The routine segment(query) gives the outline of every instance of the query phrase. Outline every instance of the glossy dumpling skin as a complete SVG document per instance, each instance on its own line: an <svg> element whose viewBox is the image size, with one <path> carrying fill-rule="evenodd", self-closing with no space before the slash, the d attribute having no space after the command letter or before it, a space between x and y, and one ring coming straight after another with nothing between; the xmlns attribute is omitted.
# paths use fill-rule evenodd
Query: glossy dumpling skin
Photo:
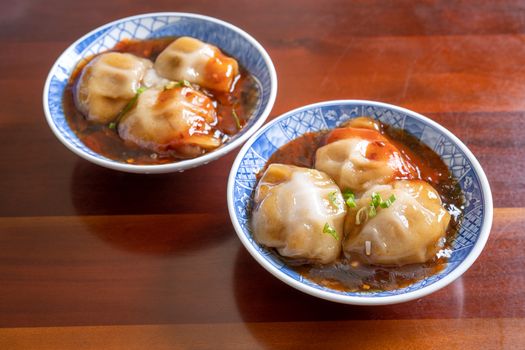
<svg viewBox="0 0 525 350"><path fill-rule="evenodd" d="M181 86L167 89L150 88L141 93L135 106L122 120L118 126L118 131L121 138L139 145L144 148L158 152L175 151L180 158L188 158L200 155L221 145L221 134L214 127L217 122L217 114L212 100L202 93L190 87Z"/></svg>
<svg viewBox="0 0 525 350"><path fill-rule="evenodd" d="M450 214L444 209L440 198L436 190L429 184L420 180L400 180L388 185L379 185L375 186L365 193L357 202L357 207L349 210L345 222L345 239L343 243L343 250L346 256L353 260L361 261L368 264L383 265L401 265L426 262L432 259L440 248L440 241L446 236L446 232L450 219ZM368 207L371 201L371 196L374 192L379 194L385 200L393 194L396 199L389 208L377 208L377 215L369 218L357 225L356 220L357 211L364 206ZM366 241L370 241L370 255L366 254Z"/></svg>
<svg viewBox="0 0 525 350"><path fill-rule="evenodd" d="M271 164L265 172L259 182L254 197L254 207L252 219L253 234L256 241L265 246L275 248L282 256L319 263L328 263L333 261L340 255L343 224L346 211L341 192L335 183L325 174L316 170L281 164ZM327 222L337 233L337 238L322 231ZM335 204L329 198L335 199Z"/></svg>
<svg viewBox="0 0 525 350"><path fill-rule="evenodd" d="M372 128L374 124L370 124L370 128L348 126L343 128L338 128L331 131L327 138L327 144L319 148L316 153L315 168L326 173L333 178L342 190L349 189L357 193L362 193L375 185L388 183L395 179L402 178L413 178L415 174L415 168L405 160L399 149L377 130Z"/></svg>
<svg viewBox="0 0 525 350"><path fill-rule="evenodd" d="M231 88L235 78L238 74L238 64L236 60L225 55L216 47L193 38L187 37L180 37L164 49L155 61L155 69L160 76L175 81L179 81L186 80L192 83L196 83L205 88L223 92L229 92Z"/></svg>
<svg viewBox="0 0 525 350"><path fill-rule="evenodd" d="M83 70L75 89L75 104L88 120L99 123L108 123L114 120L127 103L135 96L147 69L152 67L152 62L146 59L140 58L131 54L125 53L110 52L98 56L91 61Z"/></svg>
<svg viewBox="0 0 525 350"><path fill-rule="evenodd" d="M154 68L149 68L151 69L147 69L145 73L142 81L142 85L147 88L163 88L173 83L169 80L159 76Z"/></svg>

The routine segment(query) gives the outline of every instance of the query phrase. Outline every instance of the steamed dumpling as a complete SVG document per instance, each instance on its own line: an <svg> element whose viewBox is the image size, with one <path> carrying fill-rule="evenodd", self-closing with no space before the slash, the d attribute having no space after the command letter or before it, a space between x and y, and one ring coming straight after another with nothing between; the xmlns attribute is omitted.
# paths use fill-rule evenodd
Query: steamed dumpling
<svg viewBox="0 0 525 350"><path fill-rule="evenodd" d="M190 87L181 86L168 89L153 88L145 90L139 97L136 105L123 119L118 126L119 135L124 139L154 151L161 152L172 150L176 152L181 158L194 157L221 145L221 135L214 127L217 122L217 114L212 100L202 93Z"/></svg>
<svg viewBox="0 0 525 350"><path fill-rule="evenodd" d="M450 219L450 214L443 208L441 200L435 189L426 182L419 180L400 180L388 185L379 185L375 186L365 193L357 202L356 208L350 209L345 221L345 239L343 243L343 251L348 258L370 264L383 265L401 265L415 263L421 263L431 260L440 248L440 241L446 236L446 232ZM394 201L389 208L377 208L377 216L360 215L360 225L356 221L356 216L359 209L365 207L364 212L368 211L373 192L379 194L384 201L392 195L396 196Z"/></svg>
<svg viewBox="0 0 525 350"><path fill-rule="evenodd" d="M169 80L159 76L154 68L148 68L145 73L142 81L142 85L147 88L153 88L151 87L159 88L163 88L174 83Z"/></svg>
<svg viewBox="0 0 525 350"><path fill-rule="evenodd" d="M255 192L252 222L254 238L258 242L268 247L274 247L282 256L300 259L305 259L311 262L328 263L333 261L340 255L343 224L346 211L341 192L334 182L325 174L316 170L281 164L271 164L261 178Z"/></svg>
<svg viewBox="0 0 525 350"><path fill-rule="evenodd" d="M108 123L114 120L120 112L126 105L136 94L142 79L147 69L152 67L152 62L146 59L140 58L131 54L124 53L111 52L99 55L89 63L83 70L76 87L75 96L75 103L78 109L85 115L87 119L99 123Z"/></svg>
<svg viewBox="0 0 525 350"><path fill-rule="evenodd" d="M186 80L190 82L198 84L203 87L222 92L229 92L232 86L234 80L238 73L238 64L236 60L225 55L216 47L193 38L187 37L181 37L173 42L165 49L160 54L155 62L155 69L160 76L175 81L179 81Z"/></svg>
<svg viewBox="0 0 525 350"><path fill-rule="evenodd" d="M413 178L415 171L412 165L405 161L400 151L384 136L377 130L373 128L375 124L371 123L368 128L350 126L333 130L328 136L326 145L317 150L316 155L315 168L326 173L334 179L341 189L349 189L360 194L375 185L388 183L395 179L402 178ZM361 123L364 123L363 119L359 118Z"/></svg>

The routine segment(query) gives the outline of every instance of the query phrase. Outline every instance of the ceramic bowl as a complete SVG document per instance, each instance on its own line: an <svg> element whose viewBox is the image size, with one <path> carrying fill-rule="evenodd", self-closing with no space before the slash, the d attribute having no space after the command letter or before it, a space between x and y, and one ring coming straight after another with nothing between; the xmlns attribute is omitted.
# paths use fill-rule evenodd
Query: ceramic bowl
<svg viewBox="0 0 525 350"><path fill-rule="evenodd" d="M263 124L272 109L277 91L277 81L275 69L269 56L265 50L253 37L233 25L217 19L200 15L184 13L150 13L121 19L102 26L81 37L62 53L51 69L44 87L43 102L47 122L56 136L65 146L78 155L98 165L117 170L136 173L162 173L180 171L202 165L219 158L242 144ZM95 152L83 144L68 125L62 105L64 90L73 71L78 63L83 59L110 49L123 39L147 39L167 36L191 36L216 46L231 55L255 77L259 90L259 98L254 111L245 127L229 141L214 151L196 158L160 165L135 165L112 160Z"/></svg>
<svg viewBox="0 0 525 350"><path fill-rule="evenodd" d="M318 103L293 110L277 118L263 127L243 146L234 163L230 173L227 192L229 213L234 227L242 243L252 256L267 270L282 281L299 290L317 297L341 303L364 305L378 305L404 302L425 296L442 288L461 276L475 261L483 249L488 238L492 222L493 210L491 191L486 177L478 161L465 145L448 130L428 118L404 108L377 102L353 100L343 100ZM280 147L307 132L313 132L335 128L347 120L359 116L370 116L383 123L405 130L433 149L443 160L459 183L465 197L464 216L460 229L452 244L451 255L445 268L440 272L403 288L386 291L360 292L345 292L328 288L317 284L302 276L286 265L284 261L275 252L260 245L253 239L250 224L250 209L254 189L256 185L256 175L263 167L272 154Z"/></svg>

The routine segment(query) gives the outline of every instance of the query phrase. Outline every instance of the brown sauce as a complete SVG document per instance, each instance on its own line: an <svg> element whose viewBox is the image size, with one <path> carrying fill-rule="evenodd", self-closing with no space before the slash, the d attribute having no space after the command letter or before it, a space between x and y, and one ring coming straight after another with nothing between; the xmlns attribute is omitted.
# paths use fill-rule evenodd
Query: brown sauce
<svg viewBox="0 0 525 350"><path fill-rule="evenodd" d="M110 129L107 125L89 122L75 106L73 93L75 85L83 69L96 55L80 62L73 73L66 87L63 98L63 106L66 119L70 127L84 144L95 152L111 159L123 162L137 164L162 164L175 162L181 160L180 156L174 152L168 152L157 153L121 139L115 130ZM199 90L215 101L218 117L218 123L215 128L225 135L225 142L241 130L247 122L257 103L259 93L255 79L251 76L247 70L240 66L239 74L233 89L230 93L223 93L200 88ZM115 48L105 52L114 52L129 53L154 61L159 54L172 42L177 38L167 37L158 39L142 40L124 40L116 44Z"/></svg>
<svg viewBox="0 0 525 350"><path fill-rule="evenodd" d="M334 263L325 265L315 264L305 264L283 257L287 264L303 276L320 285L342 291L381 291L402 288L441 271L446 267L447 259L442 257L422 264L413 264L396 267L376 266L363 264L356 261L351 261L342 256ZM450 173L446 165L435 152L407 132L384 125L380 125L380 133L397 148L404 158L415 170L412 178L422 179L432 185L439 193L444 206L451 214L451 218L446 235L446 241L443 249L450 248L450 243L457 233L462 217L463 196L457 182ZM259 175L261 175L269 164L280 163L310 168L314 167L316 150L327 143L327 139L333 136L327 130L313 133L307 133L283 146L272 155Z"/></svg>

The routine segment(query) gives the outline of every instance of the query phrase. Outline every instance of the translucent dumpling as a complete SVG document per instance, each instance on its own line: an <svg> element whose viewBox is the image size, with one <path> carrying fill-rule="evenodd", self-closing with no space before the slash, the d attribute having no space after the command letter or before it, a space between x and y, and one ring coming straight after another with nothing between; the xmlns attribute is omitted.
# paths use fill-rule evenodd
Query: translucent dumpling
<svg viewBox="0 0 525 350"><path fill-rule="evenodd" d="M198 156L221 145L221 134L213 128L217 122L217 114L212 100L202 93L190 87L178 86L170 89L161 89L153 88L145 90L139 97L136 105L123 119L118 126L119 135L124 139L135 143L145 148L158 152L175 151L177 155L183 158Z"/></svg>
<svg viewBox="0 0 525 350"><path fill-rule="evenodd" d="M149 68L151 69L147 69L145 73L143 78L142 85L147 88L153 88L151 87L159 88L163 88L170 85L174 83L167 79L163 78L159 76L154 68Z"/></svg>
<svg viewBox="0 0 525 350"><path fill-rule="evenodd" d="M268 247L274 247L283 256L300 259L305 259L311 262L330 263L340 255L343 224L346 211L341 192L335 183L325 174L316 170L281 164L271 164L262 176L256 189L252 221L254 238L258 242Z"/></svg>
<svg viewBox="0 0 525 350"><path fill-rule="evenodd" d="M441 200L435 189L426 182L419 180L400 180L388 185L378 185L365 192L357 202L356 208L349 209L345 222L345 239L343 243L343 251L348 258L370 264L385 265L401 265L415 263L421 263L431 260L440 248L446 233L450 218L450 214L443 208ZM390 206L385 208L377 207L375 216L369 215L370 204L374 193L386 202L393 195L394 199Z"/></svg>
<svg viewBox="0 0 525 350"><path fill-rule="evenodd" d="M186 80L206 88L224 92L229 92L238 73L238 65L236 60L225 55L216 47L193 38L187 37L181 37L173 42L165 49L160 54L155 62L155 68L158 74L163 77L175 81L179 81Z"/></svg>
<svg viewBox="0 0 525 350"><path fill-rule="evenodd" d="M362 193L374 185L387 183L398 178L412 178L416 170L405 160L397 147L393 144L375 128L375 124L371 120L367 125L366 118L360 118L353 124L360 127L349 126L342 128L334 129L328 136L326 145L317 150L316 155L315 168L330 175L343 190L349 189L358 193Z"/></svg>
<svg viewBox="0 0 525 350"><path fill-rule="evenodd" d="M84 68L76 87L75 94L75 103L77 107L89 120L100 123L108 123L114 120L126 105L136 94L142 79L147 69L152 67L152 62L127 53L109 52L96 57Z"/></svg>

